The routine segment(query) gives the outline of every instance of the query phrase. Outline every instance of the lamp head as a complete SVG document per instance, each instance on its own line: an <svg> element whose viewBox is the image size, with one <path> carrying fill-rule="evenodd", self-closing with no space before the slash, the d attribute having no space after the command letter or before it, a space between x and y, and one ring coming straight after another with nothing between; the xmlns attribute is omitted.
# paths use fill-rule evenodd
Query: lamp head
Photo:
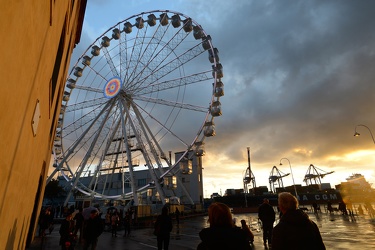
<svg viewBox="0 0 375 250"><path fill-rule="evenodd" d="M279 164L280 166L283 165L281 162Z"/></svg>
<svg viewBox="0 0 375 250"><path fill-rule="evenodd" d="M360 135L356 130L354 136L357 137Z"/></svg>

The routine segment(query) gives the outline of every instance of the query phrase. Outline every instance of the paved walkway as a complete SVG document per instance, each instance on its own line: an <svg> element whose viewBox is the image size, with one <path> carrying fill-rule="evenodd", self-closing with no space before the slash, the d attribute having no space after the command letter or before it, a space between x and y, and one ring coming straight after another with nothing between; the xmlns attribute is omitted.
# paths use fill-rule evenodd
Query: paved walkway
<svg viewBox="0 0 375 250"><path fill-rule="evenodd" d="M105 250L109 249L112 250L123 249L138 250L157 249L157 243L156 236L153 235L153 228L145 228L143 229L132 230L132 231L129 237L123 237L124 230L119 231L117 237L112 237L110 232L104 232L99 238L97 250ZM180 221L180 225L178 225L174 222L169 249L172 250L177 249L179 250L196 249L200 241L198 233L204 226L202 226L202 216L198 217L186 218ZM39 237L35 238L32 244L28 249L32 250L41 249L49 249L57 250L62 248L58 245L59 241L59 233L58 233L60 225L58 223L51 234L46 236L43 244L43 246ZM256 235L255 242L255 246L262 246L257 249L263 249L261 237ZM74 250L79 250L83 249L82 244L77 244Z"/></svg>
<svg viewBox="0 0 375 250"><path fill-rule="evenodd" d="M374 233L375 231L375 219L367 215L351 217L338 214L329 214L325 213L313 214L309 213L310 218L316 222L320 230L322 237L327 249L332 249L343 250L356 248L359 249L375 249ZM152 234L153 228L145 228L132 231L130 237L122 237L124 231L120 230L117 238L111 237L111 232L104 232L99 239L97 250L116 250L120 249L139 250L146 250L157 249L156 237ZM169 250L178 250L195 249L200 242L199 233L202 228L209 226L207 222L208 216L199 216L197 217L185 218L181 220L179 225L174 221ZM265 249L263 245L262 234L257 223L257 214L241 214L235 216L238 227L240 219L245 219L252 228L255 236L254 245L254 249L261 250ZM58 232L60 225L56 224L55 228L51 235L47 235L43 247L39 238L36 238L28 249L34 250L39 249L46 249L57 250L61 249L58 244L59 240L59 234ZM74 250L82 250L82 245L78 244Z"/></svg>

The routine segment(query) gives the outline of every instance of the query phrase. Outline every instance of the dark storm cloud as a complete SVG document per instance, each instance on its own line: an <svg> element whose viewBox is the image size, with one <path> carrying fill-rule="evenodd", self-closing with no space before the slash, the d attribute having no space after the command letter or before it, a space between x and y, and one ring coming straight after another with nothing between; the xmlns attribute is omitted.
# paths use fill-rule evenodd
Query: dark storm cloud
<svg viewBox="0 0 375 250"><path fill-rule="evenodd" d="M101 10L96 16L88 17L87 21L91 26L98 17L116 16L118 20L107 24L104 20L100 23L101 27L89 26L83 31L81 41L76 50L85 49L93 42L92 36L97 37L102 33L93 35L93 30L108 28L117 22L138 13L154 9L168 9L182 12L197 21L212 38L213 45L219 49L220 60L224 68L225 95L221 100L224 115L215 119L217 135L206 140L205 177L210 178L217 173L225 173L231 169L241 176L241 170L232 167L237 163L246 167L246 147L250 146L252 161L255 165L263 166L267 175L273 166L283 157L288 157L294 166L303 166L304 172L310 163L320 166L326 170L347 171L344 175L349 176L355 168L361 165L360 161L342 160L347 153L368 149L372 150L373 145L365 128L359 129L364 138L353 138L354 128L356 124L364 124L375 129L374 111L375 75L375 19L374 15L375 1L302 1L293 0L257 1L244 0L230 1L192 1L149 1L148 4L110 1L111 9L102 11L101 1L95 1L90 8L96 8ZM223 157L225 162L209 162L217 156ZM237 184L242 185L241 179Z"/></svg>
<svg viewBox="0 0 375 250"><path fill-rule="evenodd" d="M223 144L216 142L212 145L228 145L220 150L226 152L229 157L241 157L244 147L253 145L259 152L259 156L265 155L264 161L273 156L278 160L280 156L292 153L293 148L302 148L311 150L313 159L325 157L331 154L340 154L353 149L353 131L356 124L361 123L374 124L373 115L374 109L370 102L374 97L374 69L375 51L374 47L375 37L373 30L375 23L372 12L375 8L375 2L369 1L240 1L239 9L235 4L224 11L219 11L220 5L209 13L210 18L206 19L204 27L212 35L214 44L219 48L221 60L225 70L223 81L225 85L225 96L222 100L224 115L217 119L218 135ZM259 151L267 151L266 155Z"/></svg>

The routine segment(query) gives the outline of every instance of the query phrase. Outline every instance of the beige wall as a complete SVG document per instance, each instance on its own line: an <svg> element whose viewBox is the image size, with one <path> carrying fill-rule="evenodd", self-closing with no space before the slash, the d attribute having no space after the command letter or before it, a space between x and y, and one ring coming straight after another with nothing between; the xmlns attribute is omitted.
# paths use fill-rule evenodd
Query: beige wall
<svg viewBox="0 0 375 250"><path fill-rule="evenodd" d="M0 35L1 39L0 54L0 175L0 220L1 224L0 237L0 249L24 249L33 237L33 233L36 227L35 223L40 210L46 176L50 160L56 121L58 114L54 116L55 110L59 111L71 54L74 45L79 39L86 4L86 0L44 0L32 1L28 0L10 1L0 0ZM64 41L60 49L62 57L61 64L57 67L58 71L55 92L52 93L51 81L56 62L61 35ZM32 121L37 103L39 104L40 115L34 120L38 122L37 130L33 131Z"/></svg>

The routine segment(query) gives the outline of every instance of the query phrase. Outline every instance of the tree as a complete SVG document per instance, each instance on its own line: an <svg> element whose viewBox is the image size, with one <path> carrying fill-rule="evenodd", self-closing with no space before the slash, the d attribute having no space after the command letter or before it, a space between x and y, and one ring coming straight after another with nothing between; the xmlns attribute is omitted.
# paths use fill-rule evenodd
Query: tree
<svg viewBox="0 0 375 250"><path fill-rule="evenodd" d="M44 194L44 199L46 199L53 203L55 202L53 201L62 197L65 197L67 192L62 188L64 187L59 186L59 181L54 179L52 179L46 186Z"/></svg>

